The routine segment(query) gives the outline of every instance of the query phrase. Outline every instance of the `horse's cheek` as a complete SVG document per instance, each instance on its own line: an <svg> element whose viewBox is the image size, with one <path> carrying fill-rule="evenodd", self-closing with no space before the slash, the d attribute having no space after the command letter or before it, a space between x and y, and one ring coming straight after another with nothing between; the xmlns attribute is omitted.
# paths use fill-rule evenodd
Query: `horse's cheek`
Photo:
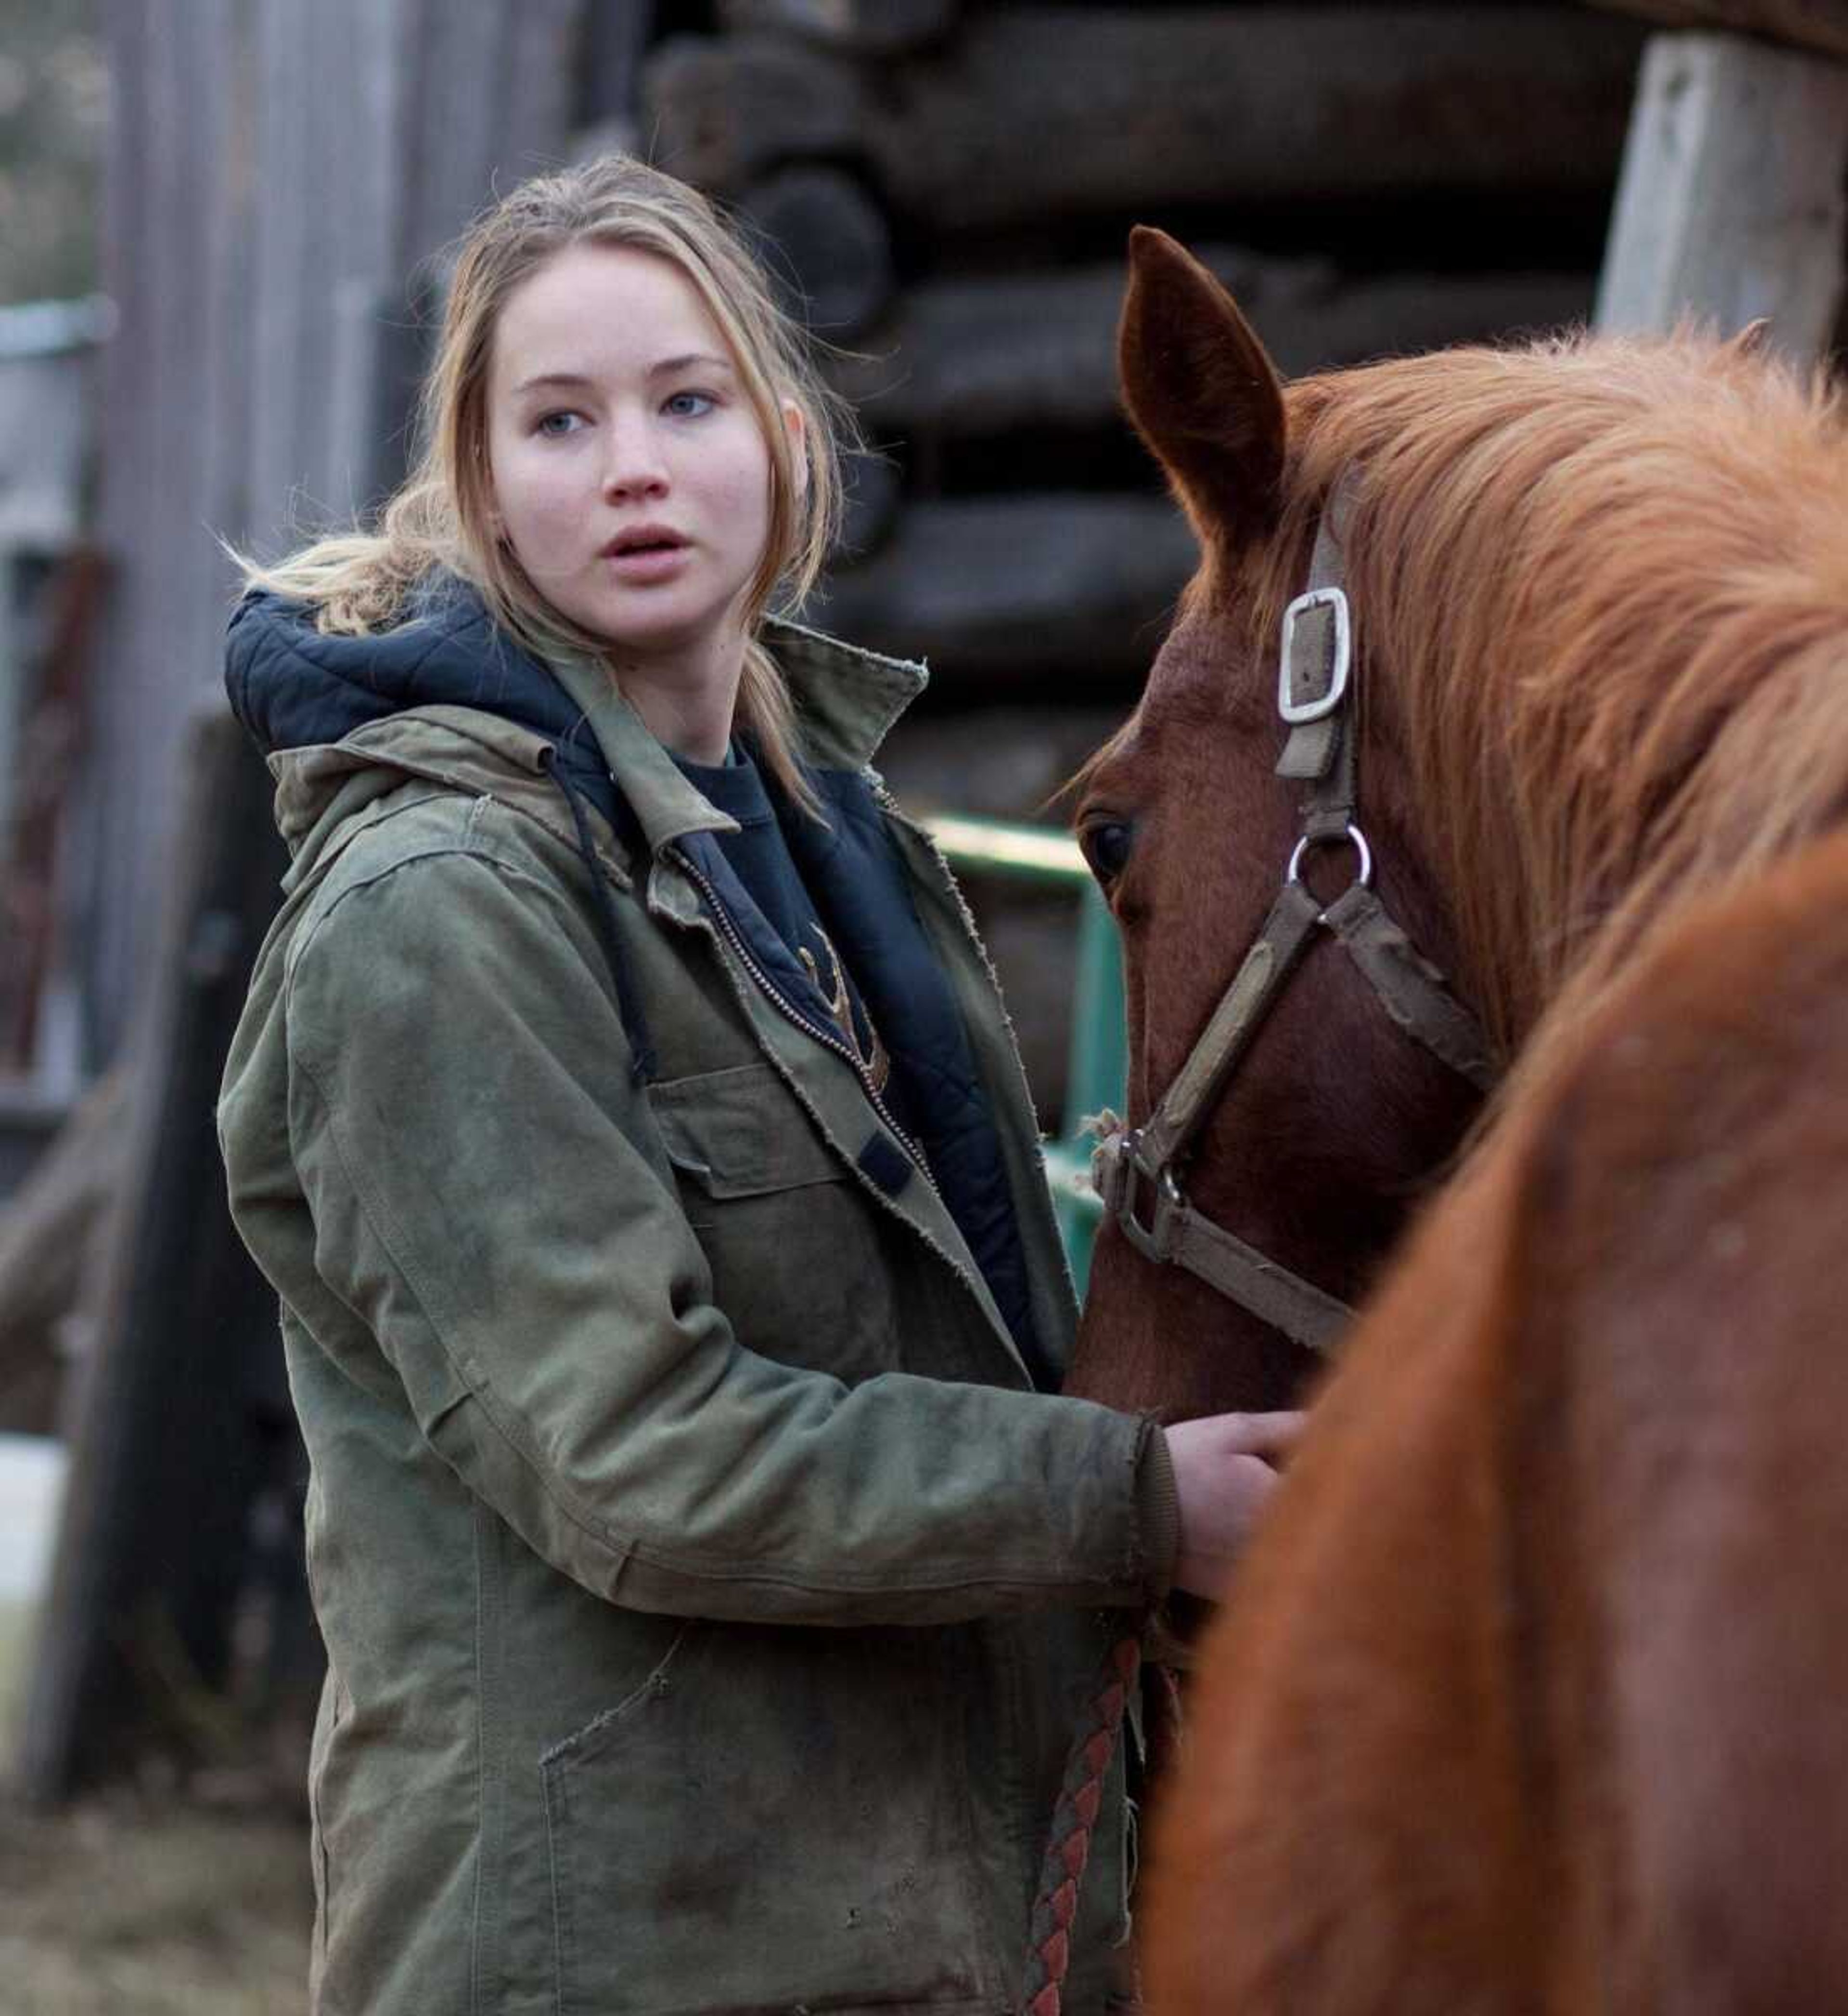
<svg viewBox="0 0 1848 2016"><path fill-rule="evenodd" d="M1161 1409L1166 1398L1151 1315L1154 1271L1133 1252L1114 1226L1101 1231L1093 1255L1083 1319L1064 1391L1129 1411Z"/></svg>

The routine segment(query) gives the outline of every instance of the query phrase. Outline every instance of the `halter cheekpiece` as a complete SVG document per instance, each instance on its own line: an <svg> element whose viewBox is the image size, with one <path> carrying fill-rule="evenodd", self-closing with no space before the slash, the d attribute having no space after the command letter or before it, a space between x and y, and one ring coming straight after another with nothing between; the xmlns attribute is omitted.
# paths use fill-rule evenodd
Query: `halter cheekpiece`
<svg viewBox="0 0 1848 2016"><path fill-rule="evenodd" d="M1305 784L1300 826L1277 896L1203 1032L1147 1122L1134 1129L1117 1125L1101 1139L1092 1162L1093 1184L1131 1245L1152 1261L1180 1266L1305 1347L1327 1349L1353 1313L1345 1305L1271 1260L1193 1208L1180 1184L1186 1154L1271 1007L1318 933L1326 930L1342 945L1396 1024L1484 1093L1496 1078L1490 1046L1476 1020L1391 918L1372 889L1373 853L1356 819L1357 740L1353 706L1356 661L1352 611L1342 583L1342 536L1352 501L1351 479L1338 485L1320 518L1306 588L1283 615L1277 711L1289 733L1275 773ZM1337 900L1324 906L1301 879L1304 861L1318 848L1347 845L1355 855L1355 878Z"/></svg>

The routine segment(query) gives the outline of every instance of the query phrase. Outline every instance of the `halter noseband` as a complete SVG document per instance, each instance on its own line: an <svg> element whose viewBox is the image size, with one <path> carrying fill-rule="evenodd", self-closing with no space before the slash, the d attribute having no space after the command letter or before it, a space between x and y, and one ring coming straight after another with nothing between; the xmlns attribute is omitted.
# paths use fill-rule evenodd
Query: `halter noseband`
<svg viewBox="0 0 1848 2016"><path fill-rule="evenodd" d="M1344 481L1329 502L1318 529L1308 586L1284 614L1277 711L1291 732L1275 773L1306 783L1301 826L1278 895L1207 1026L1148 1121L1137 1129L1115 1126L1101 1139L1092 1164L1093 1184L1132 1246L1154 1262L1180 1265L1303 1346L1326 1350L1353 1313L1349 1307L1264 1256L1192 1207L1181 1187L1177 1171L1270 1008L1319 931L1327 931L1344 946L1396 1024L1483 1092L1495 1082L1490 1047L1475 1020L1387 913L1371 888L1372 854L1356 819L1357 738L1350 709L1354 659L1349 605L1342 585L1341 534L1352 493ZM1324 908L1300 879L1303 860L1317 847L1348 844L1356 853L1356 879L1337 900Z"/></svg>

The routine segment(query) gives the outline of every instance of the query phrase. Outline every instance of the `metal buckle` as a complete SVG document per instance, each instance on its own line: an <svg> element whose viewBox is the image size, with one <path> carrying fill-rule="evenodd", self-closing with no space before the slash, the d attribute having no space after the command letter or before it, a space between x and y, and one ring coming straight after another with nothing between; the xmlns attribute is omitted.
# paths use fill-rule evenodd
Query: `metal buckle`
<svg viewBox="0 0 1848 2016"><path fill-rule="evenodd" d="M1308 590L1292 600L1284 612L1277 705L1283 720L1294 727L1311 722L1330 715L1344 698L1349 681L1352 650L1351 617L1347 599L1341 587L1331 586ZM1328 691L1312 699L1298 700L1292 681L1292 666L1298 621L1303 616L1320 609L1330 610L1334 626L1334 661Z"/></svg>
<svg viewBox="0 0 1848 2016"><path fill-rule="evenodd" d="M1184 1203L1170 1171L1155 1172L1140 1161L1141 1130L1124 1130L1101 1143L1094 1157L1093 1183L1109 1215L1115 1219L1132 1246L1151 1260L1165 1264L1171 1258L1174 1214ZM1153 1188L1153 1210L1147 1224L1137 1216L1137 1210L1145 1185Z"/></svg>

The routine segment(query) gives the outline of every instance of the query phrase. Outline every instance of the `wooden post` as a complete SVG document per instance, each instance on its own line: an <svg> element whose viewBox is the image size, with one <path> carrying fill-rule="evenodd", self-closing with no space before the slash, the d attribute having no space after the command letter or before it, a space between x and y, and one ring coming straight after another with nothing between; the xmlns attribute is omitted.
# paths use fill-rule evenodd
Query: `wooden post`
<svg viewBox="0 0 1848 2016"><path fill-rule="evenodd" d="M1651 41L1641 77L1596 314L1598 326L1607 330L1667 329L1687 315L1706 319L1727 334L1760 318L1769 318L1771 340L1797 358L1814 358L1825 351L1843 303L1845 214L1843 178L1848 160L1848 67L1810 54L1719 34L1661 34Z"/></svg>
<svg viewBox="0 0 1848 2016"><path fill-rule="evenodd" d="M244 1517L255 1479L249 1411L264 1386L258 1352L276 1348L273 1298L235 1236L223 1204L223 1175L211 1121L219 1075L285 859L279 840L258 846L270 781L236 724L218 708L196 718L184 746L179 832L152 994L139 1032L130 1083L126 1172L97 1280L93 1350L81 1370L69 1429L70 1463L51 1587L42 1611L19 1761L25 1795L51 1802L100 1771L148 1719L150 1672L172 1670L177 1650L186 1672L210 1686L225 1676L233 1596L245 1555Z"/></svg>

